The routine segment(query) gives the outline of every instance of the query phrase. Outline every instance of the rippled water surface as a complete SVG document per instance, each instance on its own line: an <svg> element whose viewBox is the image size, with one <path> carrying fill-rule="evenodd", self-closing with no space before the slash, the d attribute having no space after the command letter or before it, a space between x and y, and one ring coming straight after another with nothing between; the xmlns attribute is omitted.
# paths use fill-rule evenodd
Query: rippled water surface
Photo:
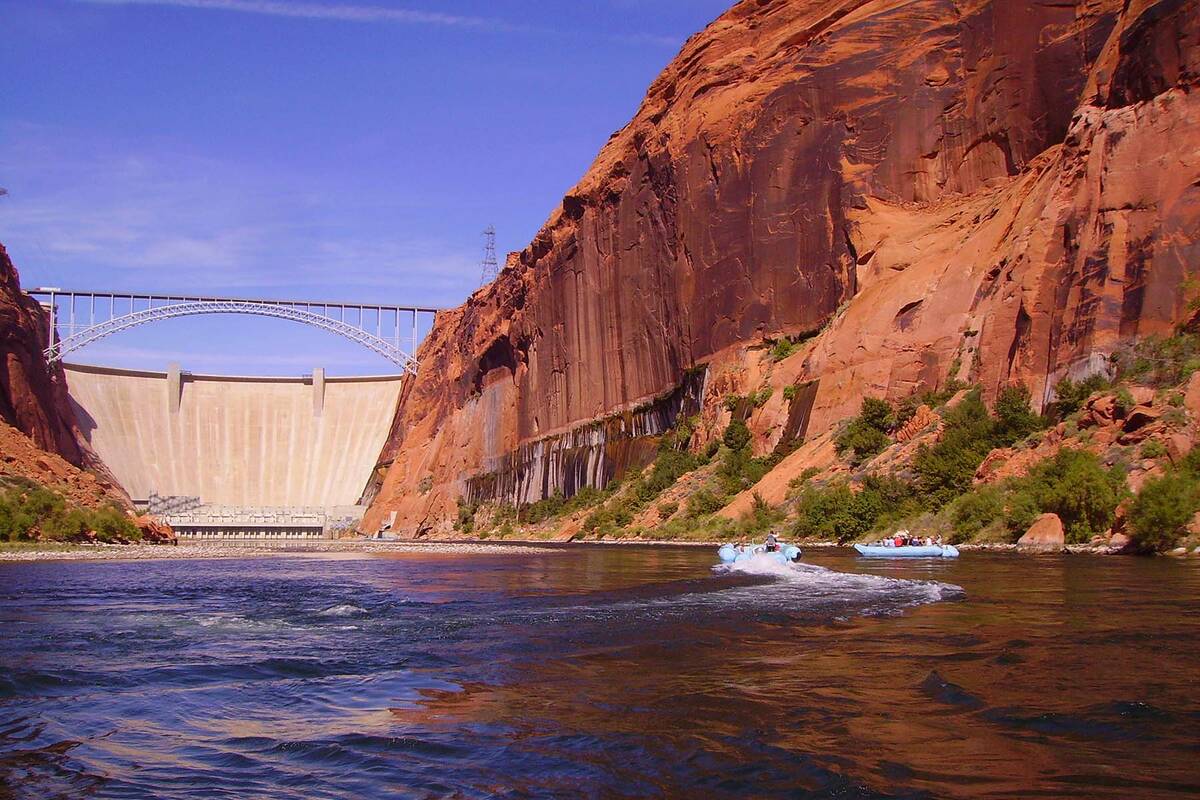
<svg viewBox="0 0 1200 800"><path fill-rule="evenodd" d="M1200 793L1200 568L1180 561L968 554L957 561L916 563L861 562L845 554L814 553L800 569L714 573L709 549L572 547L555 552L477 555L305 556L210 561L0 564L0 797L307 798L384 797L1179 797Z"/></svg>

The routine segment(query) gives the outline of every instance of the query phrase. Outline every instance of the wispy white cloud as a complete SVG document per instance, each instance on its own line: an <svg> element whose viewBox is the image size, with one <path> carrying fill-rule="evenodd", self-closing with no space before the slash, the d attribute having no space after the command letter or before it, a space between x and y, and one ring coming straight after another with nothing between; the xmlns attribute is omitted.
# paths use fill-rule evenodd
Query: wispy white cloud
<svg viewBox="0 0 1200 800"><path fill-rule="evenodd" d="M213 291L344 299L386 298L390 301L445 306L458 304L475 286L478 276L478 241L470 235L450 242L418 231L403 232L385 221L390 209L375 204L404 203L402 196L355 198L313 196L287 176L275 173L260 175L243 165L172 153L168 156L114 154L103 144L96 147L50 129L9 129L11 135L0 142L0 170L13 194L0 200L0 238L9 248L28 285L43 283L91 288L168 291Z"/></svg>
<svg viewBox="0 0 1200 800"><path fill-rule="evenodd" d="M474 16L458 15L418 10L390 8L370 5L353 5L275 0L75 0L94 5L127 6L153 6L222 11L296 18L367 23L391 23L471 28L512 28L509 24L501 21Z"/></svg>
<svg viewBox="0 0 1200 800"><path fill-rule="evenodd" d="M570 33L540 26L513 23L502 19L410 9L402 9L371 5L352 5L284 0L74 0L78 3L106 6L148 6L230 12L292 18L349 22L370 24L375 23L433 26L503 32L519 32L566 36ZM676 49L682 44L681 38L642 32L602 34L583 34L619 44Z"/></svg>

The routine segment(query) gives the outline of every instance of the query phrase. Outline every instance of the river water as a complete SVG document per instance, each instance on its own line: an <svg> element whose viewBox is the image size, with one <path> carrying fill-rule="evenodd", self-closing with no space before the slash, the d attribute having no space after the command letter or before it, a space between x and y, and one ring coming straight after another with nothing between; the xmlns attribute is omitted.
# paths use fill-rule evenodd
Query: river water
<svg viewBox="0 0 1200 800"><path fill-rule="evenodd" d="M956 562L863 562L843 553L806 553L807 567L777 573L716 573L709 549L573 547L554 552L474 555L324 555L207 561L0 564L0 798L728 797L1179 797L1200 793L1200 572L1196 563L1157 559L966 554Z"/></svg>

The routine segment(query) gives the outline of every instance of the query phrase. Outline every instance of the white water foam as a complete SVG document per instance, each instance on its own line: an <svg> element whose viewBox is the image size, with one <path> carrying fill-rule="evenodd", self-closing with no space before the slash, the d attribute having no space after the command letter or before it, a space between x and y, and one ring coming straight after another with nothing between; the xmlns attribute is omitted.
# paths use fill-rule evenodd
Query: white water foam
<svg viewBox="0 0 1200 800"><path fill-rule="evenodd" d="M868 574L846 573L807 563L784 564L774 557L761 554L730 564L719 564L712 569L718 574L738 573L771 577L779 579L768 587L791 594L796 590L806 598L844 599L859 598L897 601L901 605L913 605L961 598L964 594L962 589L956 585L934 581L904 579Z"/></svg>
<svg viewBox="0 0 1200 800"><path fill-rule="evenodd" d="M350 604L337 604L318 612L317 616L326 617L348 617L366 613L366 609Z"/></svg>

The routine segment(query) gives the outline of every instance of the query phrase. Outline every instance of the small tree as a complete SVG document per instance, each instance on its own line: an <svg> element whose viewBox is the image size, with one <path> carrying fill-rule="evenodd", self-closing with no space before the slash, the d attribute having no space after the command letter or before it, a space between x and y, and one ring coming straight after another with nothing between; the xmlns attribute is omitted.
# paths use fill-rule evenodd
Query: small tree
<svg viewBox="0 0 1200 800"><path fill-rule="evenodd" d="M1044 427L1042 418L1031 410L1029 390L1022 384L1008 386L1001 390L996 401L994 411L996 422L994 430L994 440L997 447L1007 447Z"/></svg>
<svg viewBox="0 0 1200 800"><path fill-rule="evenodd" d="M751 439L751 433L745 422L739 419L734 419L729 424L724 431L722 439L724 445L732 451L737 452L748 446Z"/></svg>
<svg viewBox="0 0 1200 800"><path fill-rule="evenodd" d="M1184 534L1188 523L1200 507L1200 487L1194 477L1186 473L1179 472L1148 481L1134 500L1129 515L1132 538L1140 551L1147 552L1160 552L1171 548Z"/></svg>
<svg viewBox="0 0 1200 800"><path fill-rule="evenodd" d="M1054 415L1060 419L1080 409L1086 401L1092 394L1105 388L1110 384L1108 380L1103 374L1094 374L1080 381L1075 381L1069 378L1064 378L1055 385L1054 390L1056 399L1053 405L1054 409Z"/></svg>
<svg viewBox="0 0 1200 800"><path fill-rule="evenodd" d="M1081 542L1108 528L1112 523L1116 506L1126 494L1124 475L1117 468L1105 469L1095 455L1087 451L1064 448L1054 457L1037 464L1019 484L1032 495L1041 511L1056 513L1062 521L1069 541Z"/></svg>
<svg viewBox="0 0 1200 800"><path fill-rule="evenodd" d="M933 508L939 508L959 495L970 489L975 472L990 449L995 424L976 389L967 395L945 415L941 440L932 446L921 446L913 463L921 488Z"/></svg>
<svg viewBox="0 0 1200 800"><path fill-rule="evenodd" d="M863 400L859 413L837 437L835 445L839 454L850 453L850 462L856 466L886 448L891 441L888 435L896 420L891 405L884 400L868 397Z"/></svg>

